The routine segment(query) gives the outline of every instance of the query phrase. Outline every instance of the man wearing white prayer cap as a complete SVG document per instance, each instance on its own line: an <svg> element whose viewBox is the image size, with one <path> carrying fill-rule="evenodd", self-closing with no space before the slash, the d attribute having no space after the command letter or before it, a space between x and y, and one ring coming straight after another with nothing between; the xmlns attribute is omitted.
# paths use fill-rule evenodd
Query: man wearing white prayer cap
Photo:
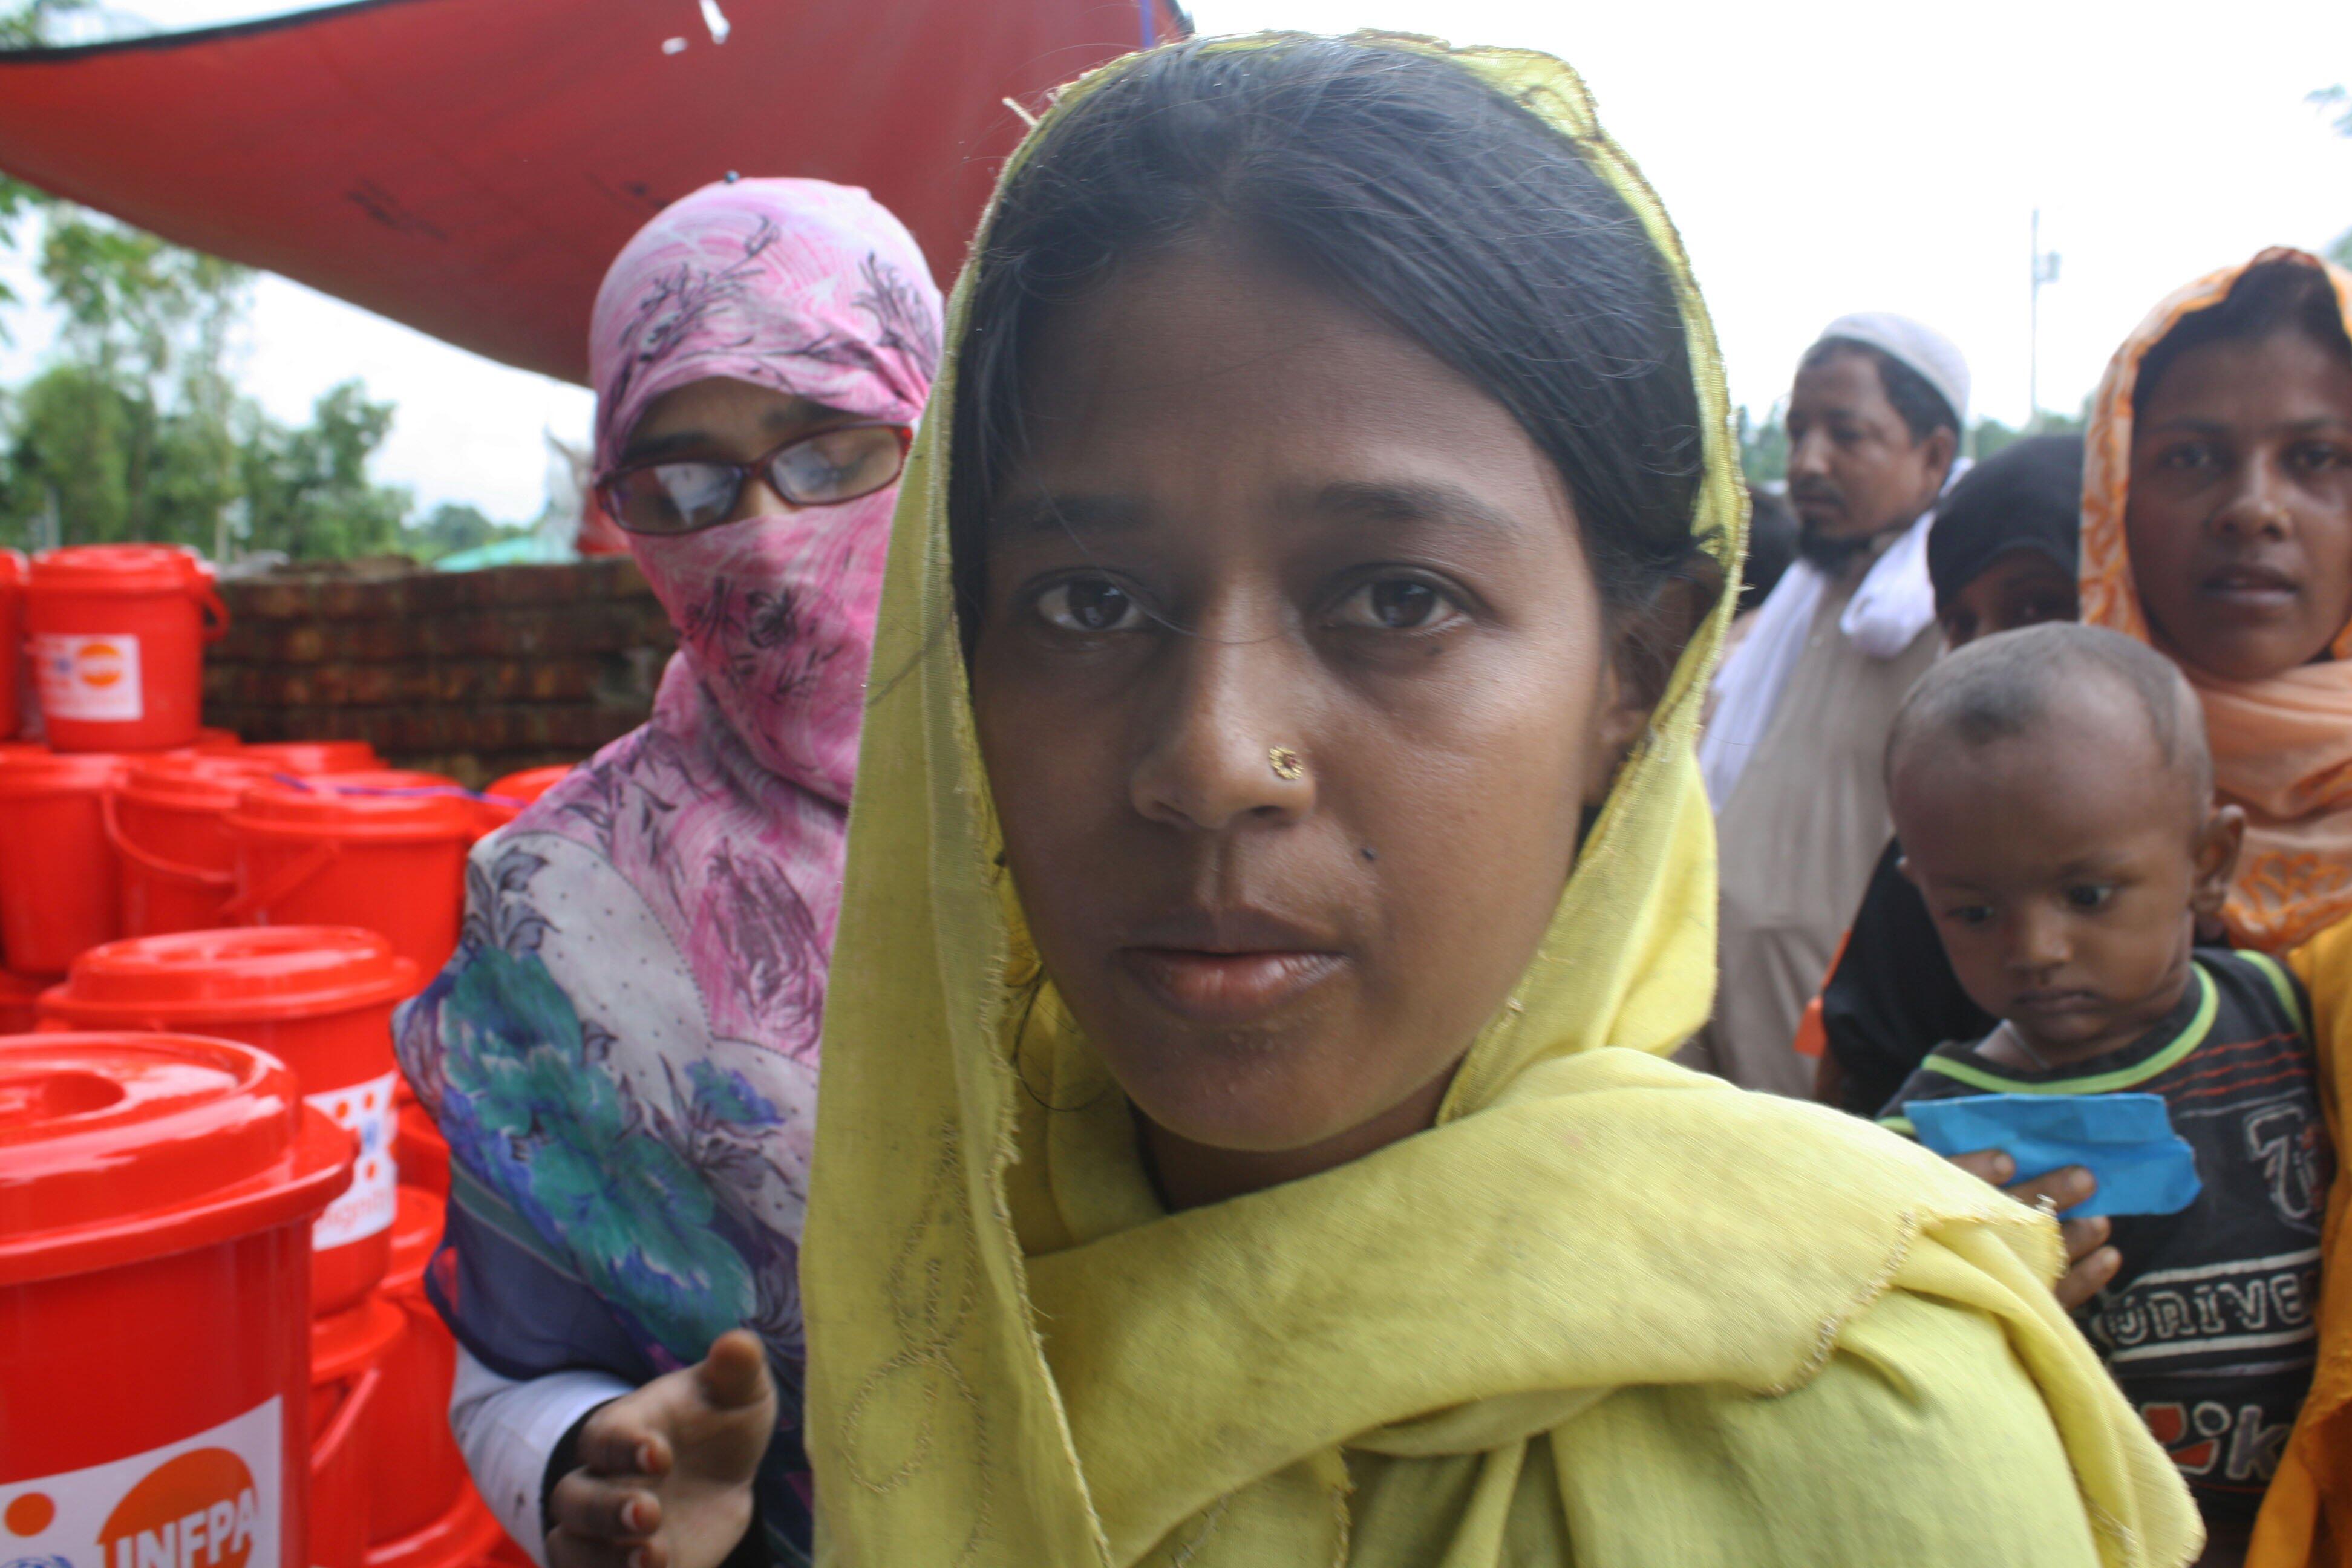
<svg viewBox="0 0 2352 1568"><path fill-rule="evenodd" d="M1801 357L1788 410L1789 499L1801 521L1800 559L1780 580L1717 678L1714 709L1699 749L1720 839L1719 984L1715 1016L1681 1058L1748 1087L1801 1096L1809 1094L1815 1064L1792 1048L1806 1003L1816 994L1891 832L1883 783L1883 751L1895 707L1939 649L1925 545L1937 496L1963 465L1957 461L1970 381L1959 350L1935 330L1898 314L1870 312L1840 317Z"/></svg>

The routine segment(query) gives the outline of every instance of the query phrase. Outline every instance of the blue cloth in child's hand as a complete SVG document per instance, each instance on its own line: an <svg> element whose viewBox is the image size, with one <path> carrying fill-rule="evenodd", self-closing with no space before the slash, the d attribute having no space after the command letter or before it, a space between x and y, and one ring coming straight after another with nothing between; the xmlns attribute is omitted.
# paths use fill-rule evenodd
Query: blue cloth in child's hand
<svg viewBox="0 0 2352 1568"><path fill-rule="evenodd" d="M2175 1213L2188 1206L2201 1190L2191 1147L2172 1131L2163 1097L2147 1093L2061 1095L2005 1093L1906 1102L1902 1108L1926 1147L1945 1157L1995 1148L2011 1155L2020 1182L2072 1164L2087 1168L2098 1183L2094 1197L2062 1213L2064 1218Z"/></svg>

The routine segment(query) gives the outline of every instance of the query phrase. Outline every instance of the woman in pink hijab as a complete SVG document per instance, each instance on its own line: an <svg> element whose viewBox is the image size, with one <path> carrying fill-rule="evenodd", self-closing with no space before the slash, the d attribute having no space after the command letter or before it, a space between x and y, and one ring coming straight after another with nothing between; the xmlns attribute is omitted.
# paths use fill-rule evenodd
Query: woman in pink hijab
<svg viewBox="0 0 2352 1568"><path fill-rule="evenodd" d="M614 260L597 298L591 339L598 490L681 636L647 724L608 747L474 853L462 946L396 1026L400 1060L453 1149L453 1204L427 1285L464 1352L452 1417L481 1491L516 1538L553 1568L697 1568L698 1560L802 1561L809 1549L808 1494L796 1435L803 1348L795 1272L815 1109L818 1041L877 604L898 474L939 358L941 307L923 258L903 226L862 190L778 178L708 185L656 216ZM670 1521L607 1521L621 1550L585 1532L621 1432L672 1431L677 1452L625 1442L630 1465L651 1458L687 1491L701 1452L662 1421L693 1419L700 1400L760 1428L739 1461L758 1467L751 1519L712 1525L681 1502Z"/></svg>

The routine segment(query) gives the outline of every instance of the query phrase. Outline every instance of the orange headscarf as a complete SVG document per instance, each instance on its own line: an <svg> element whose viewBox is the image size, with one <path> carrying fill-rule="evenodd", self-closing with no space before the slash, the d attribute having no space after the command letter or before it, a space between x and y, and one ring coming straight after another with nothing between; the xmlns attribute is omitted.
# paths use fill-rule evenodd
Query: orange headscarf
<svg viewBox="0 0 2352 1568"><path fill-rule="evenodd" d="M2234 943L2275 952L2299 944L2352 912L2352 625L2347 625L2332 647L2334 658L2256 681L2223 680L2178 660L2201 700L2214 755L2218 792L2247 814L2246 844L2223 918ZM2284 260L2318 268L2328 276L2352 336L2352 275L2303 251L2273 247L2243 264L2210 273L2160 302L2116 351L2099 386L2088 437L2080 563L2082 617L2167 650L2146 621L2130 562L2125 524L2133 428L2133 395L2144 357L2189 315L2220 305L2247 270Z"/></svg>

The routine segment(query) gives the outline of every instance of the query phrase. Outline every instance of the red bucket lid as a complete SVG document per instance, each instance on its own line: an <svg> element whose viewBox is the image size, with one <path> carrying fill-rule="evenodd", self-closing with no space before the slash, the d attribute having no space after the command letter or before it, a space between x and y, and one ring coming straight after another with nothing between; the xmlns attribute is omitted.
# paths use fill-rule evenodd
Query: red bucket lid
<svg viewBox="0 0 2352 1568"><path fill-rule="evenodd" d="M234 752L242 750L243 742L235 731L223 728L206 727L199 730L192 747L198 752L206 753Z"/></svg>
<svg viewBox="0 0 2352 1568"><path fill-rule="evenodd" d="M354 1152L351 1135L303 1103L292 1072L263 1052L225 1041L160 1034L45 1034L0 1037L0 1287L115 1267L308 1219L348 1184Z"/></svg>
<svg viewBox="0 0 2352 1568"><path fill-rule="evenodd" d="M226 812L233 808L247 789L274 774L270 764L228 752L165 753L128 759L122 781L123 795L150 803L194 810Z"/></svg>
<svg viewBox="0 0 2352 1568"><path fill-rule="evenodd" d="M76 793L94 794L120 782L129 757L122 753L100 752L0 752L0 797L19 797Z"/></svg>
<svg viewBox="0 0 2352 1568"><path fill-rule="evenodd" d="M148 544L76 545L46 552L33 559L28 578L32 592L181 593L210 575L210 568L194 553L173 546Z"/></svg>
<svg viewBox="0 0 2352 1568"><path fill-rule="evenodd" d="M481 826L480 802L454 780L443 775L398 770L377 770L277 779L257 784L242 797L236 816L245 822L355 836L404 837L476 837Z"/></svg>
<svg viewBox="0 0 2352 1568"><path fill-rule="evenodd" d="M33 1005L45 991L58 984L58 977L0 969L0 1006Z"/></svg>
<svg viewBox="0 0 2352 1568"><path fill-rule="evenodd" d="M239 755L270 763L279 772L304 775L383 769L384 761L369 742L358 739L260 743L243 747Z"/></svg>
<svg viewBox="0 0 2352 1568"><path fill-rule="evenodd" d="M272 926L181 932L117 941L91 949L74 960L65 983L43 994L43 1009L79 1025L126 1026L150 1020L170 1026L192 1026L205 1021L260 1021L320 1016L404 999L421 989L416 964L372 931L333 926Z"/></svg>
<svg viewBox="0 0 2352 1568"><path fill-rule="evenodd" d="M517 772L504 776L490 784L485 792L485 795L516 801L525 805L535 802L556 784L574 771L576 764L562 764Z"/></svg>
<svg viewBox="0 0 2352 1568"><path fill-rule="evenodd" d="M21 552L12 550L0 550L0 591L21 588L26 580L29 569L26 558Z"/></svg>
<svg viewBox="0 0 2352 1568"><path fill-rule="evenodd" d="M380 1295L371 1294L354 1308L313 1318L311 1325L311 1383L313 1387L341 1381L382 1361L405 1331L409 1321L405 1313Z"/></svg>

